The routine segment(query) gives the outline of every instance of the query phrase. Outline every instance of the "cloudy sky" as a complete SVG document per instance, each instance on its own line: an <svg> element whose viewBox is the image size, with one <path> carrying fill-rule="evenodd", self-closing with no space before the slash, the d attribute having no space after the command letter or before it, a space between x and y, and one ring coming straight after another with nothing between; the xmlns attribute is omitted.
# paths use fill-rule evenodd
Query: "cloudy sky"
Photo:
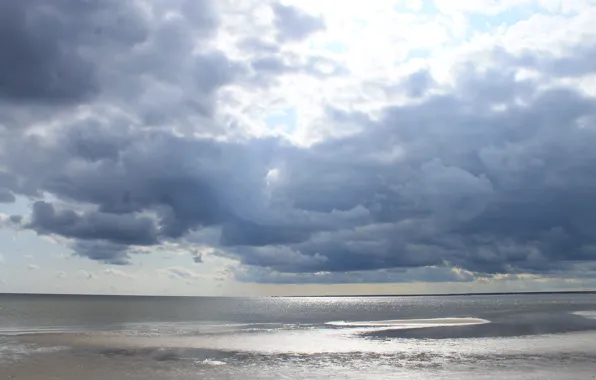
<svg viewBox="0 0 596 380"><path fill-rule="evenodd" d="M363 1L167 0L0 0L0 292L39 292L226 295L428 292L583 289L596 287L596 23L596 0L371 0Z"/></svg>

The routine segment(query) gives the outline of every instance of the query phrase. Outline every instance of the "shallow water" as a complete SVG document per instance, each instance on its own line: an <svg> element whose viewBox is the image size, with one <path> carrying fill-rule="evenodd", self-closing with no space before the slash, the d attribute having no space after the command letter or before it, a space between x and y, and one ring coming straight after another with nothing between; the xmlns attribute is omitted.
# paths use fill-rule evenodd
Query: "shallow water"
<svg viewBox="0 0 596 380"><path fill-rule="evenodd" d="M0 376L30 379L206 379L269 378L273 379L366 378L438 378L466 379L499 378L532 379L591 379L596 370L596 296L584 294L572 295L542 295L419 297L255 298L251 299L207 298L16 296L0 296Z"/></svg>

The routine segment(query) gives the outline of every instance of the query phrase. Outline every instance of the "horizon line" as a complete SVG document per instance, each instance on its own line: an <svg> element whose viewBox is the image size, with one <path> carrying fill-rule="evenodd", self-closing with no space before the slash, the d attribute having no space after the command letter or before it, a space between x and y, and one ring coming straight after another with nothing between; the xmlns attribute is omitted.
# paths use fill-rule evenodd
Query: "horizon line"
<svg viewBox="0 0 596 380"><path fill-rule="evenodd" d="M487 296L510 295L530 295L583 294L596 294L596 290L562 290L560 291L538 291L504 292L476 292L454 293L429 293L407 294L360 294L344 295L340 294L334 295L330 294L326 295L282 295L262 296L256 295L252 296L248 295L239 296L229 295L159 295L137 294L108 294L86 293L44 293L12 292L0 292L0 297L5 296L55 296L78 297L127 297L182 298L351 298L366 297L370 298L377 297L435 297L446 296L444 297L465 296Z"/></svg>

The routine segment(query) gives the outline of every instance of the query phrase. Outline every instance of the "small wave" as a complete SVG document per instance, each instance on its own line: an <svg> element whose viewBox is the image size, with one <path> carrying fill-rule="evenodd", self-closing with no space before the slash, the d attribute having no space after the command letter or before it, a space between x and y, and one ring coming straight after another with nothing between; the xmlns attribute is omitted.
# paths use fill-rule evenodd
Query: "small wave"
<svg viewBox="0 0 596 380"><path fill-rule="evenodd" d="M196 363L200 364L212 366L222 366L228 364L224 362L212 359L204 359L206 360L199 361Z"/></svg>
<svg viewBox="0 0 596 380"><path fill-rule="evenodd" d="M67 349L64 347L37 347L34 345L20 344L13 342L5 342L0 342L0 363L14 361L18 360L26 356L34 354L38 354L51 353Z"/></svg>
<svg viewBox="0 0 596 380"><path fill-rule="evenodd" d="M596 319L596 311L576 311L578 312L573 312L572 314L584 317L585 318L592 319Z"/></svg>
<svg viewBox="0 0 596 380"><path fill-rule="evenodd" d="M55 333L82 332L87 331L83 329L77 329L65 327L49 327L47 328L16 328L12 329L8 328L4 329L0 329L0 336L11 337L16 337L20 336L29 335L46 334Z"/></svg>
<svg viewBox="0 0 596 380"><path fill-rule="evenodd" d="M490 323L490 321L479 318L471 318L443 318L421 319L382 320L378 321L335 321L327 322L326 325L342 327L390 327L394 329L405 329L416 328L454 326L472 325Z"/></svg>
<svg viewBox="0 0 596 380"><path fill-rule="evenodd" d="M0 327L0 337L15 337L31 335L46 334L84 333L93 332L115 332L125 335L132 336L191 335L222 334L241 332L252 332L273 331L281 328L286 329L293 329L304 326L295 324L273 323L233 323L223 322L219 323L215 322L161 322L157 323L131 323L97 326L58 326L28 327L24 326L11 328L10 327L4 328Z"/></svg>

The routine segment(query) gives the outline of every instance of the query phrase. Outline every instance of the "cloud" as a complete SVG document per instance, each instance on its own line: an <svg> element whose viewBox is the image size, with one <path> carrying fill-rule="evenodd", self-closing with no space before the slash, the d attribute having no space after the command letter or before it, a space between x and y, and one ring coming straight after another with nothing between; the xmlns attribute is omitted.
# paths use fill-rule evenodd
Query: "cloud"
<svg viewBox="0 0 596 380"><path fill-rule="evenodd" d="M72 245L72 249L75 255L81 256L107 264L118 265L126 265L130 264L129 246L125 245L117 244L105 241L89 241L77 240Z"/></svg>
<svg viewBox="0 0 596 380"><path fill-rule="evenodd" d="M13 224L20 224L22 221L22 216L18 215L12 215L8 217L8 220Z"/></svg>
<svg viewBox="0 0 596 380"><path fill-rule="evenodd" d="M292 74L297 75L299 74L321 78L329 78L342 75L347 74L347 69L340 63L332 59L322 56L310 56L305 58L288 55L267 55L263 57L257 57L250 62L250 66L257 75L257 82L266 83L270 83L274 80L278 79L279 76Z"/></svg>
<svg viewBox="0 0 596 380"><path fill-rule="evenodd" d="M96 8L90 3L82 4L70 7L44 7L41 1L33 1L12 3L4 1L0 6L0 14L2 14L0 47L0 97L18 101L63 102L77 100L96 93L97 82L94 65L77 52L82 47L78 41L92 41L97 38L92 26ZM62 21L56 11L64 12ZM75 35L75 31L81 35Z"/></svg>
<svg viewBox="0 0 596 380"><path fill-rule="evenodd" d="M151 245L157 242L157 231L151 219L137 217L127 214L122 215L98 212L80 213L70 210L56 211L52 204L42 201L38 201L34 203L30 222L27 227L35 230L41 234L54 233L62 236L84 240L90 240L103 239L122 244Z"/></svg>
<svg viewBox="0 0 596 380"><path fill-rule="evenodd" d="M409 75L401 85L405 88L406 94L411 97L419 97L425 94L429 89L433 87L434 80L431 74L427 70L422 70Z"/></svg>
<svg viewBox="0 0 596 380"><path fill-rule="evenodd" d="M105 275L114 277L118 277L130 280L136 280L136 277L126 272L119 270L111 268L109 268L102 271Z"/></svg>
<svg viewBox="0 0 596 380"><path fill-rule="evenodd" d="M199 264L203 262L203 254L199 252L194 252L192 255L193 262L197 264Z"/></svg>
<svg viewBox="0 0 596 380"><path fill-rule="evenodd" d="M281 273L351 272L399 267L422 267L445 265L485 274L526 272L547 273L556 268L565 268L570 262L591 260L593 235L585 227L594 223L588 194L595 184L587 172L596 160L587 142L594 138L593 121L587 126L579 120L595 120L596 100L564 85L541 91L532 81L518 81L506 74L506 67L496 76L470 70L460 75L453 94L432 96L418 104L386 107L382 118L370 129L353 136L321 143L284 159L284 179L274 193L312 215L363 206L373 214L370 224L356 229L314 232L300 236L301 228L294 223L287 238L272 231L267 237L281 236L281 240L257 243L266 247L239 250L238 255L244 264L273 269ZM367 157L370 150L392 149L397 144L403 145L406 154L391 161L372 161ZM246 228L240 228L253 238L258 235ZM525 99L523 104L516 104L518 97ZM490 109L504 103L504 109ZM310 258L296 261L294 257Z"/></svg>
<svg viewBox="0 0 596 380"><path fill-rule="evenodd" d="M168 267L170 268L160 269L159 273L163 274L173 279L179 279L188 281L192 281L201 280L206 278L204 275L194 272L183 267Z"/></svg>
<svg viewBox="0 0 596 380"><path fill-rule="evenodd" d="M266 268L254 266L234 270L234 275L238 280L248 282L271 284L301 284L305 283L318 284L391 283L422 282L471 282L477 278L473 272L447 267L429 267L401 269L388 269L367 271L334 272L294 273L280 272Z"/></svg>
<svg viewBox="0 0 596 380"><path fill-rule="evenodd" d="M115 256L117 261L127 258L125 252L127 245L154 245L164 239L179 238L193 229L220 224L252 212L247 207L238 191L244 192L243 196L262 197L258 192L264 177L259 176L259 172L266 172L267 165L255 154L269 145L268 141L258 142L254 145L240 144L218 144L213 141L177 138L160 133L147 140L143 136L131 137L129 148L123 148L121 159L114 160L107 158L99 164L81 162L78 170L69 170L68 165L47 175L37 172L53 165L52 154L63 155L62 151L37 147L47 154L45 164L32 166L26 169L40 181L39 185L45 190L64 198L97 205L99 211L85 210L58 209L52 204L41 200L34 204L28 227L42 234L56 234L78 240L75 246L79 254L108 262ZM157 221L139 214L146 211L155 214ZM79 161L73 156L71 163Z"/></svg>
<svg viewBox="0 0 596 380"><path fill-rule="evenodd" d="M289 5L283 5L279 3L272 4L272 7L275 18L274 22L278 32L278 38L282 41L298 41L306 39L310 35L314 33L325 29L325 25L322 18L313 16L296 7Z"/></svg>
<svg viewBox="0 0 596 380"><path fill-rule="evenodd" d="M32 271L40 269L41 268L37 265L33 264L29 264L27 267L27 269Z"/></svg>
<svg viewBox="0 0 596 380"><path fill-rule="evenodd" d="M156 126L171 122L179 112L192 113L196 119L187 121L194 122L213 112L214 92L232 78L238 67L227 61L226 57L216 50L206 48L202 43L213 35L219 23L217 15L209 1L180 1L152 3L150 9L141 2L128 3L91 1L74 5L63 1L48 3L34 0L2 5L3 29L0 45L3 52L12 52L0 55L0 97L13 111L6 114L4 126L12 128L25 127L31 120L31 116L44 115L51 119L81 104L97 106L115 102L125 109L135 108L144 123ZM196 47L201 52L189 55ZM186 73L181 77L175 73Z"/></svg>
<svg viewBox="0 0 596 380"><path fill-rule="evenodd" d="M14 195L9 191L5 189L0 188L0 203L14 203L16 199Z"/></svg>
<svg viewBox="0 0 596 380"><path fill-rule="evenodd" d="M82 279L91 280L96 279L96 276L91 272L84 270L78 270L76 275L77 277Z"/></svg>
<svg viewBox="0 0 596 380"><path fill-rule="evenodd" d="M592 174L596 159L592 142L596 137L596 99L591 89L595 40L569 38L566 46L549 52L507 46L497 48L486 36L457 51L458 57L440 62L449 73L440 79L433 65L421 59L390 72L365 73L347 58L338 58L320 46L294 43L327 31L326 20L289 5L272 4L273 20L255 19L252 30L236 31L211 2L177 0L144 7L141 2L89 2L69 6L64 2L3 5L0 47L15 47L17 55L0 54L0 202L13 202L16 195L33 199L31 214L2 218L3 227L23 228L66 240L75 255L111 265L130 265L133 255L176 248L199 263L213 254L237 261L240 267L219 275L203 275L182 267L169 267L159 273L177 279L194 280L232 275L240 280L273 283L456 281L507 276L568 274L588 277L592 271L579 273L577 263L594 263L595 181ZM287 108L283 122L302 134L306 128L318 137L305 143L257 124L281 108ZM321 110L295 106L292 102L306 97L315 99ZM125 277L126 272L106 268L104 275ZM78 277L93 279L93 273L79 272ZM25 15L37 22L25 24ZM209 245L212 252L196 248Z"/></svg>
<svg viewBox="0 0 596 380"><path fill-rule="evenodd" d="M184 267L178 266L163 268L156 271L160 275L165 276L175 280L183 280L189 283L193 283L197 281L214 281L219 282L228 280L234 276L234 270L232 267L228 267L209 274L195 272Z"/></svg>

